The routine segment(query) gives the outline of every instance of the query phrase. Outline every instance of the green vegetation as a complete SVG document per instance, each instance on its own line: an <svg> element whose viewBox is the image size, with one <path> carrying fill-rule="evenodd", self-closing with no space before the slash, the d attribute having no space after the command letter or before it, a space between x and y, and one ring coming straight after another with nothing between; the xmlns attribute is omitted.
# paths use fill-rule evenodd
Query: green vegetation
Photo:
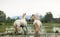
<svg viewBox="0 0 60 37"><path fill-rule="evenodd" d="M52 29L54 26L59 27L60 27L60 18L53 18L53 16L51 12L47 12L45 16L42 17L44 18L39 19L42 21L43 25L44 26L46 26L43 28L47 31L45 32L53 32ZM4 13L5 12L0 10L0 32L4 32L5 30L5 28L11 28L9 27L13 26L13 22L17 19L18 19L20 18L13 19L9 17L6 18L6 14ZM28 27L29 25L33 30L33 27L32 22L35 20L28 19L30 20L26 19L28 23Z"/></svg>
<svg viewBox="0 0 60 37"><path fill-rule="evenodd" d="M60 23L43 23L43 26L46 32L53 32L52 28L55 26L58 27L60 27ZM4 24L0 25L0 32L4 32L5 30L5 28L9 28L14 25L12 24L14 23L8 23L6 24L2 25ZM28 24L28 27L31 27L33 30L33 25L32 24Z"/></svg>
<svg viewBox="0 0 60 37"><path fill-rule="evenodd" d="M11 23L6 23L8 24L4 23L0 23L1 24L0 27L0 32L4 32L5 30L5 28L11 28L9 27L14 25Z"/></svg>
<svg viewBox="0 0 60 37"><path fill-rule="evenodd" d="M43 22L51 22L53 20L53 16L51 12L47 12L43 19L42 18Z"/></svg>
<svg viewBox="0 0 60 37"><path fill-rule="evenodd" d="M43 23L43 26L46 26L45 29L47 32L53 32L53 27L60 27L60 23Z"/></svg>

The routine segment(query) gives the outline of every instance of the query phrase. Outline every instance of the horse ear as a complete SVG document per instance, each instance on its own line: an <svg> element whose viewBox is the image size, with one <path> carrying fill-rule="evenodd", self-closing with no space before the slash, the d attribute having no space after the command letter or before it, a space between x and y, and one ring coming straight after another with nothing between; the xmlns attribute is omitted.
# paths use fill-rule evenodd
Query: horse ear
<svg viewBox="0 0 60 37"><path fill-rule="evenodd" d="M27 14L25 13L23 13L23 16Z"/></svg>

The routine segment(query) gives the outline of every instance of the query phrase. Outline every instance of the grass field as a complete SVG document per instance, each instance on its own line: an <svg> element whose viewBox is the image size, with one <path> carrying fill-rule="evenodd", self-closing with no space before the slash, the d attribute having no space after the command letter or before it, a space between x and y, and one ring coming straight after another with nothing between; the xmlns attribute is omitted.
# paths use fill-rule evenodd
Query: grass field
<svg viewBox="0 0 60 37"><path fill-rule="evenodd" d="M43 26L45 30L45 31L51 33L49 32L53 32L52 28L55 26L56 27L60 27L60 23L43 23L42 27ZM9 23L1 25L0 26L0 32L4 32L5 30L5 28L9 28L14 25L12 24L14 23ZM28 24L28 27L31 27L33 30L33 25L32 24Z"/></svg>

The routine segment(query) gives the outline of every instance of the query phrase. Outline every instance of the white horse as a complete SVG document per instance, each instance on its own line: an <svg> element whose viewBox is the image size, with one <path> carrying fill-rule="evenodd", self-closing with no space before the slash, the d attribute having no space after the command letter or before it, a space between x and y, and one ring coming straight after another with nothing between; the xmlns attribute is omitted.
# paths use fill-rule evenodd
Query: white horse
<svg viewBox="0 0 60 37"><path fill-rule="evenodd" d="M33 23L34 27L34 30L35 34L39 32L41 28L42 24L38 17L37 16L33 14L31 17L31 19L35 20L34 21Z"/></svg>
<svg viewBox="0 0 60 37"><path fill-rule="evenodd" d="M22 27L23 30L24 26L27 30L27 22L25 18L26 18L26 14L25 12L22 16L22 18L15 21L13 25L14 25L15 31L16 32L18 32L18 28Z"/></svg>

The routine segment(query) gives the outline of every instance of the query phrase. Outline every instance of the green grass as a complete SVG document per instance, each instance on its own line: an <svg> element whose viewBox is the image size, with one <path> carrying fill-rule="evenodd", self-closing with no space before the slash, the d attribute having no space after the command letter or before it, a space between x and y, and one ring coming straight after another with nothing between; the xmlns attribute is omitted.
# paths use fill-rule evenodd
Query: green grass
<svg viewBox="0 0 60 37"><path fill-rule="evenodd" d="M53 32L52 29L54 26L59 27L60 27L60 24L58 23L43 23L43 26L49 26L44 28L46 31L47 32ZM5 30L5 28L11 28L9 27L13 26L13 22L12 24L10 23L6 23L8 24L0 25L0 32L4 32ZM32 24L28 24L28 27L31 27L32 30L34 28Z"/></svg>
<svg viewBox="0 0 60 37"><path fill-rule="evenodd" d="M5 28L10 28L11 25L12 27L12 23L10 26L10 23L5 24L5 23L1 25L0 26L0 32L4 32L5 30Z"/></svg>
<svg viewBox="0 0 60 37"><path fill-rule="evenodd" d="M60 23L43 23L43 26L47 26L49 27L45 27L46 32L53 32L52 28L53 30L53 27L60 27Z"/></svg>

